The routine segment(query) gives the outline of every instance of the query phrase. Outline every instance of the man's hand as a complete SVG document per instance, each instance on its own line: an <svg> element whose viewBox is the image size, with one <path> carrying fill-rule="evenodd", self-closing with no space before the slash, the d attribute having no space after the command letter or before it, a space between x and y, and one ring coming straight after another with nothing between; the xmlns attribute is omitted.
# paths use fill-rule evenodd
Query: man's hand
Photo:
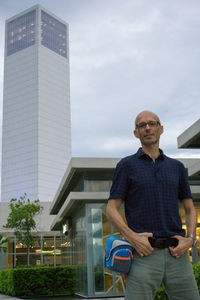
<svg viewBox="0 0 200 300"><path fill-rule="evenodd" d="M169 247L169 248L171 255L177 258L179 258L184 255L184 253L188 251L193 245L193 239L175 235L175 236L172 237L175 238L179 241L179 242L177 246L175 247Z"/></svg>
<svg viewBox="0 0 200 300"><path fill-rule="evenodd" d="M154 235L151 233L145 232L143 233L134 233L134 236L129 237L128 240L129 241L140 256L147 256L151 254L152 254L153 250L154 250L149 242L148 237L152 237Z"/></svg>

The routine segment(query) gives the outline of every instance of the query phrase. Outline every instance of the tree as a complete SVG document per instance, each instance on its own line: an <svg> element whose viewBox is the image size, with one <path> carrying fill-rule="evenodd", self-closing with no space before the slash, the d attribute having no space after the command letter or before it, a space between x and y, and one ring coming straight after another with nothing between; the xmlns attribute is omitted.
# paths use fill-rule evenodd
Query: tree
<svg viewBox="0 0 200 300"><path fill-rule="evenodd" d="M23 195L25 196L21 196L20 199L11 199L10 202L10 206L9 204L10 211L9 215L7 219L7 223L2 227L14 229L14 233L18 241L26 245L27 249L27 263L29 266L29 253L30 247L34 245L34 238L32 234L32 231L37 228L36 227L35 216L39 214L43 208L40 204L39 200L37 200L31 201L31 200L27 198L26 194Z"/></svg>
<svg viewBox="0 0 200 300"><path fill-rule="evenodd" d="M0 236L0 254L2 252L6 253L4 252L7 252L7 247L5 245L9 240L9 238L4 238L4 237L1 233Z"/></svg>

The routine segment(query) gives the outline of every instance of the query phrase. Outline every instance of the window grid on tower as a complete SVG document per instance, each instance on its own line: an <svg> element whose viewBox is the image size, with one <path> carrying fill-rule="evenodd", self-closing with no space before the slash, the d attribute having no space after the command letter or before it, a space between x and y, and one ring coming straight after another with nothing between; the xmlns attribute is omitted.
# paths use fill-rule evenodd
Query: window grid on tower
<svg viewBox="0 0 200 300"><path fill-rule="evenodd" d="M35 35L36 11L34 10L26 14L11 21L7 24L7 56L8 56L19 51L35 44Z"/></svg>
<svg viewBox="0 0 200 300"><path fill-rule="evenodd" d="M67 51L66 53L67 43L67 29L66 25L60 22L56 19L45 12L41 10L41 44L46 47L50 49L60 55L64 57L67 57Z"/></svg>

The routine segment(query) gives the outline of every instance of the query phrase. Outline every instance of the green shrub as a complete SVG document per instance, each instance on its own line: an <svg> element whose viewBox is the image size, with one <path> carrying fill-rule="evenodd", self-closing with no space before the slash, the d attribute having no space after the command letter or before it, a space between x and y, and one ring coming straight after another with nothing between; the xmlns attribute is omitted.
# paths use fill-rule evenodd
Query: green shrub
<svg viewBox="0 0 200 300"><path fill-rule="evenodd" d="M199 291L200 293L200 264L193 264L193 268L195 276L195 280L196 279Z"/></svg>
<svg viewBox="0 0 200 300"><path fill-rule="evenodd" d="M13 277L13 270L9 270L11 269L7 270L0 270L0 292L4 294L14 295Z"/></svg>
<svg viewBox="0 0 200 300"><path fill-rule="evenodd" d="M157 292L155 297L154 300L168 300L168 298L164 288L163 285L161 285Z"/></svg>
<svg viewBox="0 0 200 300"><path fill-rule="evenodd" d="M17 269L16 268L18 269L21 268L25 269L23 268L37 268L48 267L44 264L39 264L41 265L19 265L13 268Z"/></svg>
<svg viewBox="0 0 200 300"><path fill-rule="evenodd" d="M75 293L75 267L71 266L64 266L62 267L45 267L37 268L39 267L25 268L17 268L9 270L0 270L0 293L7 294L13 296L24 296L47 295L56 295L63 294L67 295Z"/></svg>
<svg viewBox="0 0 200 300"><path fill-rule="evenodd" d="M1 293L13 296L27 296L50 295L65 295L74 294L75 290L75 283L76 279L75 270L75 266L51 267L47 267L43 266L41 267L30 267L10 269L4 270L0 270L0 293ZM154 299L155 300L169 300L165 292L163 285L161 285ZM200 264L194 264L193 268L195 276L199 290L200 292Z"/></svg>

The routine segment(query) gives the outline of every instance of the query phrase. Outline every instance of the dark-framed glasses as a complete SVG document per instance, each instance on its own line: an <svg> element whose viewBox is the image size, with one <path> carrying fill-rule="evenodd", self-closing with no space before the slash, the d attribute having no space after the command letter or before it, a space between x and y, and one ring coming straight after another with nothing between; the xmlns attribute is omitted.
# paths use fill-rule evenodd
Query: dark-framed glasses
<svg viewBox="0 0 200 300"><path fill-rule="evenodd" d="M144 122L136 124L136 128L139 129L145 129L147 125L151 128L154 128L158 126L159 124L160 126L160 122L158 121L151 121L147 122Z"/></svg>

